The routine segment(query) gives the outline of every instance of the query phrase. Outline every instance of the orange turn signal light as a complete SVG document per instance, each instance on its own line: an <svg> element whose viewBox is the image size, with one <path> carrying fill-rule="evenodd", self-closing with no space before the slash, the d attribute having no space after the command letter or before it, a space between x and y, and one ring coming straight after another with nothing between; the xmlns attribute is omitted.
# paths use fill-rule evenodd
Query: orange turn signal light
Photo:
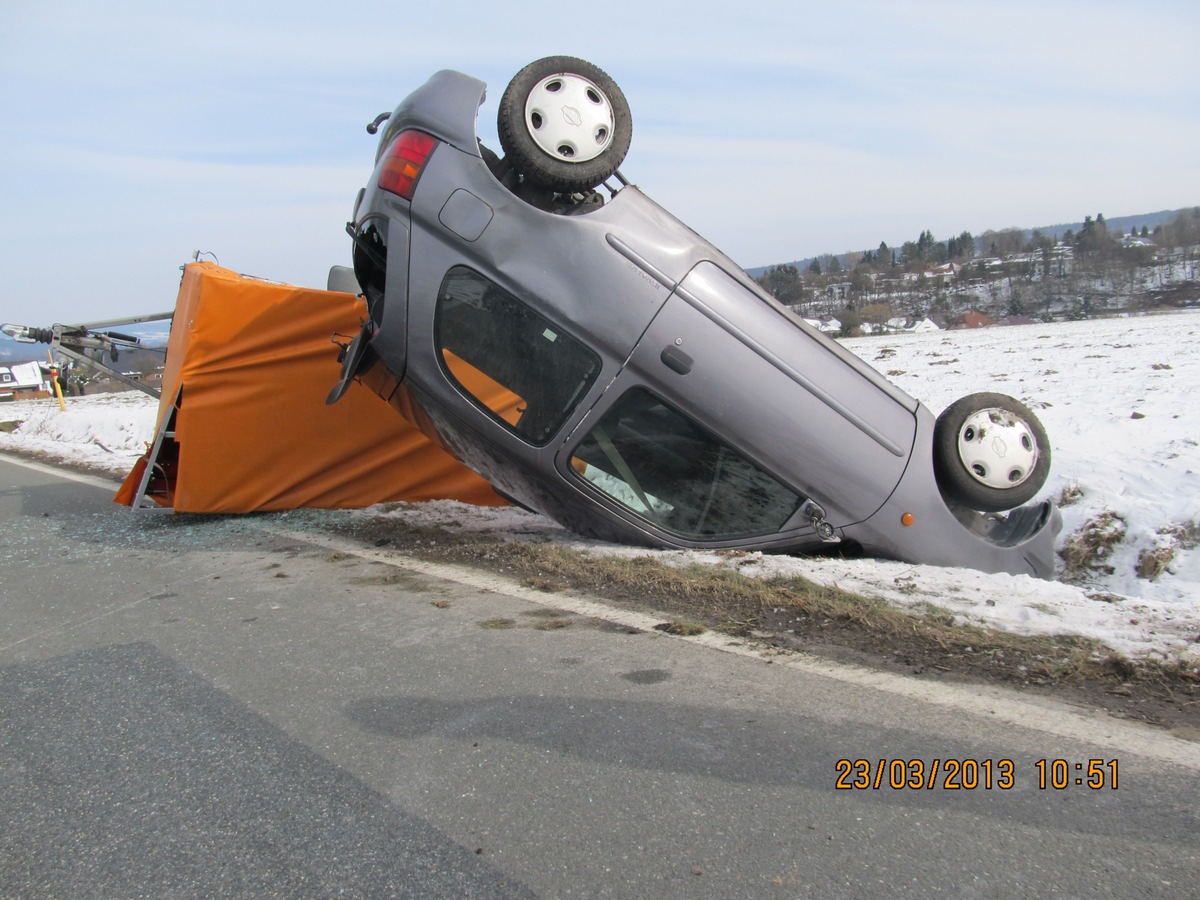
<svg viewBox="0 0 1200 900"><path fill-rule="evenodd" d="M915 517L910 513L904 513L901 517L901 524L906 527L913 525L915 521Z"/></svg>

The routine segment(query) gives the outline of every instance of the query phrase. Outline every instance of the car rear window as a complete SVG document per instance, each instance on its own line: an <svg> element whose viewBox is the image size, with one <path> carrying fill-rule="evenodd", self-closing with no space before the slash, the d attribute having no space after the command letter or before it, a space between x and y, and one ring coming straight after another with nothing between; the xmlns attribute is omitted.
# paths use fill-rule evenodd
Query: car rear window
<svg viewBox="0 0 1200 900"><path fill-rule="evenodd" d="M575 449L571 462L575 472L603 493L663 529L685 537L716 540L777 532L797 510L803 498L749 461L721 439L640 387L624 394Z"/></svg>
<svg viewBox="0 0 1200 900"><path fill-rule="evenodd" d="M447 273L439 292L435 326L437 346L444 370L454 383L497 422L534 445L546 444L585 394L600 372L600 359L594 352L529 306L471 269L456 266Z"/></svg>

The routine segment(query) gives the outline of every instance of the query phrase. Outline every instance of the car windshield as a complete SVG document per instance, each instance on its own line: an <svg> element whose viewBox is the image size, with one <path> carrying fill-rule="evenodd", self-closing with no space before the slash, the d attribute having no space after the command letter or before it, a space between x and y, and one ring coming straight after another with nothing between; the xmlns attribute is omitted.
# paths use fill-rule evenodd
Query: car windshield
<svg viewBox="0 0 1200 900"><path fill-rule="evenodd" d="M555 324L478 273L462 266L449 270L439 292L436 322L436 340L443 365L454 382L492 417L529 442L538 445L546 443L578 403L600 372L600 357Z"/></svg>
<svg viewBox="0 0 1200 900"><path fill-rule="evenodd" d="M576 449L571 460L574 471L599 490L665 530L691 538L719 539L777 532L797 510L802 498L703 428L642 389L634 389L625 394L602 418Z"/></svg>

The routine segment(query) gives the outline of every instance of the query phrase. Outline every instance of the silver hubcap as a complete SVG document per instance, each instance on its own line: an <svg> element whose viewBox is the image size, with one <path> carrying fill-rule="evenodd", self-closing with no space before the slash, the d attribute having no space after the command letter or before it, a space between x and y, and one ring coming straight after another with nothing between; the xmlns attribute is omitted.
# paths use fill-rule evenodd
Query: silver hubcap
<svg viewBox="0 0 1200 900"><path fill-rule="evenodd" d="M586 162L596 158L610 145L613 136L614 116L608 98L593 82L577 74L561 73L544 78L532 89L525 103L525 122L530 135L539 148L556 159L574 163Z"/></svg>
<svg viewBox="0 0 1200 900"><path fill-rule="evenodd" d="M976 481L989 487L999 489L1013 488L1025 482L1032 474L1039 457L1036 439L1024 420L1007 410L999 408L988 408L971 415L962 426L958 435L958 450L962 463Z"/></svg>

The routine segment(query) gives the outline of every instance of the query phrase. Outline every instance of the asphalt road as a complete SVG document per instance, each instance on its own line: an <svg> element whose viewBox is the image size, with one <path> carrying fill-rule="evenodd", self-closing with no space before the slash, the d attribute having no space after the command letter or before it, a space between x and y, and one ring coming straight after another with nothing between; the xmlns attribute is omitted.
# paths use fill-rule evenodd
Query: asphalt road
<svg viewBox="0 0 1200 900"><path fill-rule="evenodd" d="M1196 896L1200 875L1200 747L1140 726L995 691L947 688L795 658L766 660L748 647L717 648L636 627L638 619L571 600L407 563L394 547L349 547L326 527L335 516L298 513L237 518L136 515L111 503L111 488L0 460L0 897L400 896L825 897Z"/></svg>

